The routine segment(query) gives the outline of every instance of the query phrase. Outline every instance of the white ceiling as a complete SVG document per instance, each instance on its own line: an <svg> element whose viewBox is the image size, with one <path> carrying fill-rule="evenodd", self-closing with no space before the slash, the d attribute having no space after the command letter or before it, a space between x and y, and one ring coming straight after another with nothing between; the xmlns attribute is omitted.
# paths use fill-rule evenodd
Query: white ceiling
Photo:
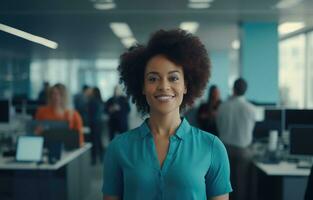
<svg viewBox="0 0 313 200"><path fill-rule="evenodd" d="M237 25L241 22L249 21L266 22L303 21L311 28L313 24L313 0L304 0L296 6L289 9L281 10L275 9L274 5L279 1L275 0L215 0L210 8L202 10L196 10L188 8L188 0L161 0L157 1L147 0L114 0L118 8L108 11L101 11L94 9L90 0L55 0L51 1L43 0L40 1L36 0L20 1L16 0L0 0L0 23L15 27L33 34L41 36L59 43L59 49L52 50L34 43L21 39L0 31L0 55L17 55L37 57L87 58L97 57L110 58L116 58L123 52L124 48L118 38L114 35L109 27L109 22L124 22L128 23L136 39L141 43L147 40L151 32L161 28L165 29L178 27L181 22L186 21L196 21L201 24L196 35L198 35L210 51L223 50L231 48L231 42L238 37L238 30Z"/></svg>

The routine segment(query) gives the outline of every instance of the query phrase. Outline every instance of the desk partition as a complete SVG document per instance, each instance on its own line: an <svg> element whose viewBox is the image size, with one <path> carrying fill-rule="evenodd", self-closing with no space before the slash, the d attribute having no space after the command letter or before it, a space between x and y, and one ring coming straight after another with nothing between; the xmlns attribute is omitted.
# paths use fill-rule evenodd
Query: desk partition
<svg viewBox="0 0 313 200"><path fill-rule="evenodd" d="M32 163L18 163L10 162L11 158L0 158L0 199L26 200L24 199L41 200L84 200L90 192L90 154L91 144L85 144L85 146L76 150L64 153L61 160L52 165L47 163L40 164Z"/></svg>

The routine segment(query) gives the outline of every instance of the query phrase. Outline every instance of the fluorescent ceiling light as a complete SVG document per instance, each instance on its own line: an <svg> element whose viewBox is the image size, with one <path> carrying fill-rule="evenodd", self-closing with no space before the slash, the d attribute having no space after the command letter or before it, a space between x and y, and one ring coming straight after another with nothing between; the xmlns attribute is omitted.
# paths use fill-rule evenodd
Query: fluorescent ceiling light
<svg viewBox="0 0 313 200"><path fill-rule="evenodd" d="M196 9L205 9L210 7L210 4L208 3L189 3L188 6L189 8Z"/></svg>
<svg viewBox="0 0 313 200"><path fill-rule="evenodd" d="M114 33L114 34L120 38L127 38L132 37L132 33L129 27L126 23L122 23L112 22L114 23L110 23L110 27Z"/></svg>
<svg viewBox="0 0 313 200"><path fill-rule="evenodd" d="M285 22L287 23L280 24L278 28L279 34L282 35L283 35L294 32L301 29L305 27L305 24L302 22Z"/></svg>
<svg viewBox="0 0 313 200"><path fill-rule="evenodd" d="M238 50L240 48L240 44L239 40L234 40L231 45L232 45L232 48L236 50Z"/></svg>
<svg viewBox="0 0 313 200"><path fill-rule="evenodd" d="M133 45L137 42L135 38L131 37L127 38L122 38L121 41L123 45L127 48L131 47Z"/></svg>
<svg viewBox="0 0 313 200"><path fill-rule="evenodd" d="M180 24L180 28L189 32L193 34L198 30L199 24L200 23L194 22L183 22Z"/></svg>
<svg viewBox="0 0 313 200"><path fill-rule="evenodd" d="M30 41L46 46L50 48L55 49L59 46L58 45L56 42L46 39L42 37L37 36L26 32L0 23L0 30L14 35Z"/></svg>
<svg viewBox="0 0 313 200"><path fill-rule="evenodd" d="M190 3L211 3L215 0L189 0Z"/></svg>
<svg viewBox="0 0 313 200"><path fill-rule="evenodd" d="M95 3L94 6L96 9L101 10L108 10L116 8L116 4L114 3L110 3L111 2L107 3Z"/></svg>
<svg viewBox="0 0 313 200"><path fill-rule="evenodd" d="M286 9L291 8L295 6L304 0L280 0L275 6L276 8L281 9Z"/></svg>
<svg viewBox="0 0 313 200"><path fill-rule="evenodd" d="M114 1L112 0L90 0L91 2L96 3L111 3Z"/></svg>

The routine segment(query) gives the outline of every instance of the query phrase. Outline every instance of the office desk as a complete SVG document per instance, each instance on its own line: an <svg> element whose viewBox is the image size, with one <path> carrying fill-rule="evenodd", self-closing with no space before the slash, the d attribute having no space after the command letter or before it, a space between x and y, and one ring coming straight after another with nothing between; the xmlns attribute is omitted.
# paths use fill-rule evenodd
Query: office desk
<svg viewBox="0 0 313 200"><path fill-rule="evenodd" d="M258 196L257 194L259 200L268 200L272 199L279 200L303 200L305 191L308 177L310 173L310 169L297 168L296 163L292 163L284 161L277 164L267 164L255 161L254 162L254 166L258 169L257 177L258 181L257 182L257 190Z"/></svg>
<svg viewBox="0 0 313 200"><path fill-rule="evenodd" d="M90 191L90 154L91 144L88 143L79 149L68 152L62 153L62 159L52 165L46 163L38 165L34 163L13 163L9 161L13 158L0 158L0 200L11 199L18 200L22 199L43 200L51 200L55 199L62 200L84 200Z"/></svg>

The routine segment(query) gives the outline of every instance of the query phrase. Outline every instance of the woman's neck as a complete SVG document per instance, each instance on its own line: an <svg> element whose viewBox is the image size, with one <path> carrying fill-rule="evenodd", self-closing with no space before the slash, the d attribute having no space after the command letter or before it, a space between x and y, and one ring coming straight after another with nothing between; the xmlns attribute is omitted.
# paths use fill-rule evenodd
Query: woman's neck
<svg viewBox="0 0 313 200"><path fill-rule="evenodd" d="M148 123L153 134L157 136L163 136L168 137L174 134L176 129L177 129L181 122L180 116L179 113L174 115L164 115L160 116L160 115L151 114L149 119Z"/></svg>

